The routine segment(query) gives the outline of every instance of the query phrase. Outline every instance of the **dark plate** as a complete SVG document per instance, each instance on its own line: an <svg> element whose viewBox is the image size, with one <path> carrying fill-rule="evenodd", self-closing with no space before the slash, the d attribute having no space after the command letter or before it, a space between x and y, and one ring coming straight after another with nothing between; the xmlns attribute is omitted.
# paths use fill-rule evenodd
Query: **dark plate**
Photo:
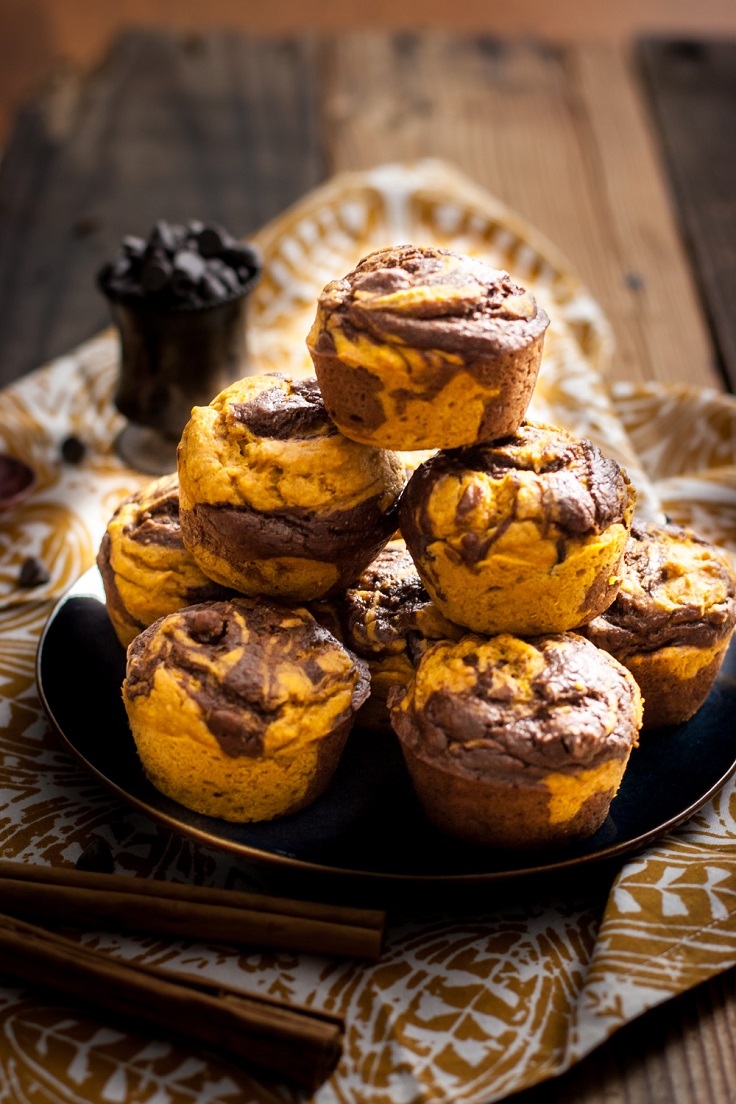
<svg viewBox="0 0 736 1104"><path fill-rule="evenodd" d="M39 645L37 671L39 691L48 716L69 748L93 773L120 796L170 828L230 852L299 870L366 878L475 883L504 880L557 871L631 852L683 822L723 785L736 768L736 744L733 737L733 718L736 711L736 647L732 647L710 697L694 719L684 725L646 734L632 756L621 787L603 827L582 845L549 853L522 854L467 847L442 836L429 825L414 797L395 738L353 730L337 773L328 791L306 811L271 822L239 825L194 813L161 794L146 781L137 757L120 693L126 658L107 617L100 577L95 567L84 574L57 605L46 626Z"/></svg>

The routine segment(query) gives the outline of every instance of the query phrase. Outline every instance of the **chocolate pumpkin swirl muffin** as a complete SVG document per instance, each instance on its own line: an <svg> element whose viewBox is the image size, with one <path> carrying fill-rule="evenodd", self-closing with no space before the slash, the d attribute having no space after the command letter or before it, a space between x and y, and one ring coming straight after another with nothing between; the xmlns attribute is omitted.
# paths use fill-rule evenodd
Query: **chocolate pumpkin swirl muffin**
<svg viewBox="0 0 736 1104"><path fill-rule="evenodd" d="M394 688L389 698L392 719L416 793L430 821L445 832L473 844L509 848L533 848L563 844L588 837L603 823L619 786L641 723L641 696L632 675L612 657L575 633L525 639L506 634L487 639L469 634L457 643L442 642L431 646L420 661L414 679L407 689Z"/></svg>
<svg viewBox="0 0 736 1104"><path fill-rule="evenodd" d="M347 646L367 661L371 677L371 695L361 710L357 722L360 726L381 730L391 729L386 698L393 685L406 686L413 676L416 664L430 644L439 640L458 640L466 631L447 620L430 599L420 579L410 554L402 541L395 541L383 550L364 571L354 584L334 600L342 627L341 638Z"/></svg>
<svg viewBox="0 0 736 1104"><path fill-rule="evenodd" d="M472 258L443 249L404 245L372 252L349 274L326 285L319 298L316 319L306 340L329 414L346 436L365 443L405 450L461 447L513 433L524 418L538 374L549 319L530 294L506 274Z"/></svg>
<svg viewBox="0 0 736 1104"><path fill-rule="evenodd" d="M303 609L289 609L258 599L240 597L228 602L206 603L186 608L159 620L138 636L129 649L123 697L139 756L147 777L162 793L197 812L239 822L271 819L303 808L323 792L332 777L357 710L370 690L365 667Z"/></svg>
<svg viewBox="0 0 736 1104"><path fill-rule="evenodd" d="M303 601L326 597L348 586L395 532L397 499L406 479L404 466L397 454L353 442L341 435L326 414L316 379L291 380L276 374L243 378L219 394L208 407L195 407L181 439L178 458L182 530L187 547L203 571L214 580L242 592Z"/></svg>
<svg viewBox="0 0 736 1104"><path fill-rule="evenodd" d="M685 528L653 525L633 525L624 556L621 587L613 604L583 630L590 640L616 657L632 672L644 695L644 726L650 728L681 723L689 719L703 704L720 669L736 624L736 573L726 554Z"/></svg>
<svg viewBox="0 0 736 1104"><path fill-rule="evenodd" d="M204 575L184 545L179 518L179 493L177 476L173 474L154 481L122 502L109 522L98 552L97 561L104 587L108 614L121 644L125 647L145 628L159 618L184 606L230 596L231 592Z"/></svg>
<svg viewBox="0 0 736 1104"><path fill-rule="evenodd" d="M556 427L526 421L515 434L491 444L437 454L414 472L403 495L399 515L400 529L429 595L448 619L482 633L510 632L525 635L567 631L590 621L613 601L620 582L619 569L630 526L636 495L617 461L604 457L596 446Z"/></svg>

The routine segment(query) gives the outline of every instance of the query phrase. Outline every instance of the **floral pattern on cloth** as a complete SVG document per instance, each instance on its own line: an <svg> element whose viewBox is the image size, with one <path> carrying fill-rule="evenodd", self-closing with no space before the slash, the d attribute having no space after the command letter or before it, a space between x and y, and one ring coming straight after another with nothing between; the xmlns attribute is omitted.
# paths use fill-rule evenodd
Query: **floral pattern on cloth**
<svg viewBox="0 0 736 1104"><path fill-rule="evenodd" d="M331 1078L311 1094L157 1034L120 1027L91 1010L5 979L0 986L0 1104L186 1104L233 1101L332 1104L487 1104L565 1070L641 1012L736 964L736 788L732 780L680 828L621 863L614 875L588 874L580 899L509 887L470 909L418 917L392 915L383 956L374 964L285 952L238 951L223 946L92 931L77 938L123 959L168 967L340 1014L347 1020L343 1057ZM267 274L252 300L248 329L253 370L308 371L303 342L321 285L344 272L377 242L427 240L487 256L533 289L554 319L532 413L589 437L625 464L640 492L640 510L686 522L736 554L736 401L691 389L604 383L611 342L602 314L551 247L494 200L446 167L432 163L335 178L259 235ZM119 874L252 890L271 889L268 869L171 833L109 793L65 749L50 728L38 698L34 666L39 637L55 601L92 563L105 526L119 500L149 479L123 466L113 445L122 422L111 404L118 354L116 336L109 331L0 393L1 448L30 461L39 473L39 486L26 502L0 516L0 855L33 863L68 865L95 839L109 844ZM47 584L19 589L19 569L27 556L37 556L51 572ZM72 433L87 446L79 464L64 462L60 444Z"/></svg>

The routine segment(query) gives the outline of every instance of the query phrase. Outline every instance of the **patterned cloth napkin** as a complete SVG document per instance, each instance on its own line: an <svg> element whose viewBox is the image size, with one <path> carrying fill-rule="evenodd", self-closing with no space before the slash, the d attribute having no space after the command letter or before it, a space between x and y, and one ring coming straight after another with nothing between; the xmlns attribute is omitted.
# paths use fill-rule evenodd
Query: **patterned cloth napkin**
<svg viewBox="0 0 736 1104"><path fill-rule="evenodd" d="M384 954L377 965L282 952L239 952L217 945L85 931L78 939L126 959L166 966L344 1015L347 1026L343 1058L331 1078L313 1094L253 1077L247 1070L166 1039L120 1027L70 1004L16 984L0 986L0 1101L166 1104L232 1100L371 1104L491 1102L563 1071L640 1013L736 963L736 787L731 780L684 825L608 871L583 866L577 893L519 890L510 884L454 914L392 914ZM435 239L465 251L486 254L536 290L554 320L532 413L586 435L625 463L639 489L642 511L689 523L736 554L736 400L684 388L603 384L610 343L601 313L546 243L478 189L443 166L431 164L338 178L260 234L267 274L252 303L249 333L254 370L305 371L305 320L323 283L343 273L375 242ZM147 479L122 465L112 445L122 422L110 403L118 357L115 334L106 333L0 393L0 447L33 463L40 483L29 500L0 516L0 852L4 857L45 864L73 864L91 843L109 846L120 874L247 889L270 889L269 870L172 834L110 794L74 760L48 726L36 690L34 663L39 636L55 601L92 563L106 522L120 499ZM37 556L50 570L50 581L28 590L18 587L19 569L27 556ZM71 433L85 443L86 453L76 464L64 460L60 446ZM84 693L84 670L69 693Z"/></svg>

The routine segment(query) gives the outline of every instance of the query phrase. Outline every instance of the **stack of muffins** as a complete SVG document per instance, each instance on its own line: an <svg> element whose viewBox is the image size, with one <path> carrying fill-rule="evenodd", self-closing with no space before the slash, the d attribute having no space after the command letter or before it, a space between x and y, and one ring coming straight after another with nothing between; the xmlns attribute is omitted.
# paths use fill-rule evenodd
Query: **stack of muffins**
<svg viewBox="0 0 736 1104"><path fill-rule="evenodd" d="M427 816L439 829L469 843L519 849L567 843L593 834L606 817L643 723L640 684L648 677L646 722L650 727L686 720L707 696L736 622L736 578L725 555L683 530L632 528L635 493L622 469L590 443L556 427L525 421L541 360L547 315L507 274L444 249L404 246L378 251L323 290L307 342L317 378L245 377L193 412L179 445L178 479L167 483L166 525L160 526L162 491L157 485L120 507L98 555L111 617L129 658L123 696L143 767L158 789L198 812L246 822L284 815L312 802L331 780L354 717L366 729L391 726L399 739L409 774ZM420 449L432 454L415 468L411 458ZM153 575L160 567L168 584L159 586Z"/></svg>

